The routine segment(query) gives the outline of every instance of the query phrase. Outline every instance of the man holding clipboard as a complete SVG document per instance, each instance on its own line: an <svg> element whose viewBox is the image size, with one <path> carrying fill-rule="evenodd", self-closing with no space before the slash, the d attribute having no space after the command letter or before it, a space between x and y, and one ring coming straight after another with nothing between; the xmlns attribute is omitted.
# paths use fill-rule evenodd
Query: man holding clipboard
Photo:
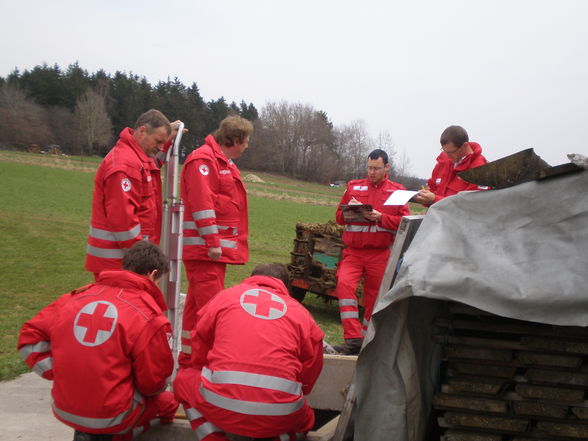
<svg viewBox="0 0 588 441"><path fill-rule="evenodd" d="M345 343L334 348L340 353L347 355L359 354L363 340L363 334L367 328L395 236L402 217L411 214L408 205L383 205L395 190L405 190L403 186L388 179L389 165L387 152L377 149L368 154L367 178L350 181L338 207L336 215L337 224L345 225L343 240L346 247L338 265L336 294L339 300L340 315L344 333ZM362 276L364 279L364 309L363 324L359 319L359 310L356 290Z"/></svg>

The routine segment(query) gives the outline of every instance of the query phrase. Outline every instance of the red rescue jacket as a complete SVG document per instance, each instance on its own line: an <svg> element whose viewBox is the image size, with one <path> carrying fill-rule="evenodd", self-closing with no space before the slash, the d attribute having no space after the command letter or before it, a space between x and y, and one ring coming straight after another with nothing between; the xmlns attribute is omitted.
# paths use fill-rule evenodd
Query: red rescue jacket
<svg viewBox="0 0 588 441"><path fill-rule="evenodd" d="M144 396L157 394L163 390L173 369L173 359L168 340L171 330L169 322L162 312L166 307L162 292L147 278L130 271L102 271L97 282L64 295L49 305L22 326L18 342L19 353L32 370L47 379L52 380L53 411L57 419L77 430L94 433L118 433L131 427L144 409Z"/></svg>
<svg viewBox="0 0 588 441"><path fill-rule="evenodd" d="M91 223L89 232L85 267L89 272L99 273L106 269L121 269L123 255L138 241L145 238L159 245L161 231L162 213L162 188L160 170L152 159L145 154L133 137L134 129L126 128L121 133L118 141L101 163L95 175Z"/></svg>
<svg viewBox="0 0 588 441"><path fill-rule="evenodd" d="M196 328L192 331L192 362L195 368L203 370L200 386L196 393L197 407L208 420L222 422L222 428L232 433L255 437L265 437L288 431L293 427L300 431L311 429L314 419L303 395L310 392L321 371L323 362L322 343L323 334L308 311L298 302L289 296L287 289L279 279L263 276L252 276L240 284L220 292L199 311Z"/></svg>
<svg viewBox="0 0 588 441"><path fill-rule="evenodd" d="M248 206L246 190L237 167L233 162L225 156L213 136L209 135L205 140L205 144L192 152L187 158L182 169L181 182L181 194L185 205L183 251L183 260L199 260L210 261L207 250L212 247L220 247L222 251L221 258L215 261L233 264L244 264L248 259Z"/></svg>
<svg viewBox="0 0 588 441"><path fill-rule="evenodd" d="M388 248L393 242L402 217L411 214L408 205L400 206L384 205L384 203L394 191L406 189L401 184L390 181L387 176L376 186L368 178L350 181L337 209L336 216L337 223L345 226L343 237L344 244L348 247L355 248ZM368 221L347 223L344 219L341 206L348 203L353 198L364 204L370 204L376 210L383 214L381 221L377 223Z"/></svg>
<svg viewBox="0 0 588 441"><path fill-rule="evenodd" d="M487 163L486 159L482 154L482 147L477 143L473 142L469 142L473 152L462 159L458 164L454 165L443 151L437 158L437 163L433 170L431 178L428 181L428 189L435 194L435 203L448 196L454 195L462 191L485 190L489 188L469 183L460 178L457 173L483 165Z"/></svg>

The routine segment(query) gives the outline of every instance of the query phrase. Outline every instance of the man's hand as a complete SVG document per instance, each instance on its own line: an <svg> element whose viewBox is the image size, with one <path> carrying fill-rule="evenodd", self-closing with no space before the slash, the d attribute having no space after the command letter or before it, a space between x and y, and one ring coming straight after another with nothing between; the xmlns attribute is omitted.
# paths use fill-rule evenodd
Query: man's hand
<svg viewBox="0 0 588 441"><path fill-rule="evenodd" d="M177 120L171 123L172 131L169 140L171 140L175 138L177 134L179 126L179 124L181 121L182 120ZM188 128L184 128L182 132L184 134L188 132Z"/></svg>
<svg viewBox="0 0 588 441"><path fill-rule="evenodd" d="M215 260L219 260L222 255L222 249L219 247L212 247L208 249L208 255L210 259Z"/></svg>
<svg viewBox="0 0 588 441"><path fill-rule="evenodd" d="M382 218L382 213L377 210L373 210L368 212L364 212L363 215L367 220L375 222L380 222Z"/></svg>
<svg viewBox="0 0 588 441"><path fill-rule="evenodd" d="M359 201L353 197L352 197L350 201L349 200L348 205L362 205L362 202Z"/></svg>
<svg viewBox="0 0 588 441"><path fill-rule="evenodd" d="M426 189L421 189L413 198L414 201L418 203L429 205L434 203L435 201L435 194L430 191Z"/></svg>

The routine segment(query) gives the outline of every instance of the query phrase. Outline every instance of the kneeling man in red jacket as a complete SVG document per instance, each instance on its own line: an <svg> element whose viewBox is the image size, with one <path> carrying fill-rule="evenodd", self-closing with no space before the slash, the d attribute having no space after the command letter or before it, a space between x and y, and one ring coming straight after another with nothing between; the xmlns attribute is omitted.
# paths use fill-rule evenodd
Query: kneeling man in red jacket
<svg viewBox="0 0 588 441"><path fill-rule="evenodd" d="M201 441L227 441L226 432L247 437L286 440L300 439L314 424L314 413L303 396L310 392L321 371L323 362L322 332L306 309L287 293L288 273L282 264L263 264L256 267L251 276L238 285L220 292L199 310L195 326L191 336L191 368L180 369L174 382L174 392L177 400L181 402L197 439Z"/></svg>
<svg viewBox="0 0 588 441"><path fill-rule="evenodd" d="M157 246L147 241L140 241L131 248L123 259L123 270L102 271L96 282L63 295L23 325L18 342L19 353L32 370L46 379L53 380L52 395L52 409L56 418L76 431L74 441L104 440L127 441L156 423L171 423L179 405L170 392L165 391L174 363L169 343L172 327L163 312L166 308L164 297L155 282L169 270L168 260Z"/></svg>

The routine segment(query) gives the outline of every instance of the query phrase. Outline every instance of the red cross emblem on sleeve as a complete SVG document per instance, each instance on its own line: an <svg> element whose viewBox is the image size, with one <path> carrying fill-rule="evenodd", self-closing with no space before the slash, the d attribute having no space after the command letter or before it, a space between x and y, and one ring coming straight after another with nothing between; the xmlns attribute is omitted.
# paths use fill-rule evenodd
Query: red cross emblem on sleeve
<svg viewBox="0 0 588 441"><path fill-rule="evenodd" d="M268 320L273 320L278 319L285 315L287 310L287 306L284 300L276 294L260 289L251 289L246 291L241 295L240 300L241 307L249 314L257 318Z"/></svg>
<svg viewBox="0 0 588 441"><path fill-rule="evenodd" d="M86 305L77 313L74 323L73 329L75 337L79 343L85 346L97 346L108 340L113 334L117 320L118 311L112 303L104 301L96 301Z"/></svg>

